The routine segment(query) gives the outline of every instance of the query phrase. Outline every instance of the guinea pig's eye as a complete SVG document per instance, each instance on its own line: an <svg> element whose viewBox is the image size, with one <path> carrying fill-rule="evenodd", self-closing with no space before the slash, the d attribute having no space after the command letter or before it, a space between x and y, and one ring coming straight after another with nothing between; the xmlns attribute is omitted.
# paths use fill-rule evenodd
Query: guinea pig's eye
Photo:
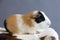
<svg viewBox="0 0 60 40"><path fill-rule="evenodd" d="M36 17L40 17L42 15L39 14L37 15L36 16Z"/></svg>

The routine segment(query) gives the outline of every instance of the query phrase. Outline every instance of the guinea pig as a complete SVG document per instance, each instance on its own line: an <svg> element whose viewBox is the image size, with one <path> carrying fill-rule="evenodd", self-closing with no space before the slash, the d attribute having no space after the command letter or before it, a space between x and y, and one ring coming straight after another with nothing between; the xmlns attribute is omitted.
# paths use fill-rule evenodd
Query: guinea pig
<svg viewBox="0 0 60 40"><path fill-rule="evenodd" d="M23 14L14 14L6 18L4 22L4 25L7 31L11 33L18 34L29 33L33 33L38 29L48 28L51 24L51 22L48 17L47 17L43 11L39 11L38 10L30 12Z"/></svg>

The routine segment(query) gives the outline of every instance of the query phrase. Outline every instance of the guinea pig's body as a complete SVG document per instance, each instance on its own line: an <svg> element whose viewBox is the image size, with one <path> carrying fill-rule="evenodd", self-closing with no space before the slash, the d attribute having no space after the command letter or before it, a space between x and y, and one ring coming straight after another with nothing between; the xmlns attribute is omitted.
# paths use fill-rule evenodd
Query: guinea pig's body
<svg viewBox="0 0 60 40"><path fill-rule="evenodd" d="M24 33L31 33L38 29L44 28L48 28L49 27L51 23L47 16L41 11L31 11L33 12L29 12L25 14L16 14L12 15L7 18L6 18L5 22L4 26L5 24L6 29L13 33L21 34Z"/></svg>
<svg viewBox="0 0 60 40"><path fill-rule="evenodd" d="M33 19L30 18L32 17L28 17L32 15L33 14L22 14L24 15L19 14L15 14L11 16L6 19L5 22L6 27L4 27L8 30L10 31L8 32L20 34L27 33L29 33L33 31L34 25Z"/></svg>

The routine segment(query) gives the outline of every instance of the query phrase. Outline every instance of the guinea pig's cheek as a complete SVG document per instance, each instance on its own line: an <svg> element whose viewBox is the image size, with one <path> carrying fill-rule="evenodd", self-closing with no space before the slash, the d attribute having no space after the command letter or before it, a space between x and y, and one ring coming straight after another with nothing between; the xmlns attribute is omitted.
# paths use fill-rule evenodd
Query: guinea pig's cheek
<svg viewBox="0 0 60 40"><path fill-rule="evenodd" d="M48 28L49 26L45 21L43 22L41 22L41 28Z"/></svg>

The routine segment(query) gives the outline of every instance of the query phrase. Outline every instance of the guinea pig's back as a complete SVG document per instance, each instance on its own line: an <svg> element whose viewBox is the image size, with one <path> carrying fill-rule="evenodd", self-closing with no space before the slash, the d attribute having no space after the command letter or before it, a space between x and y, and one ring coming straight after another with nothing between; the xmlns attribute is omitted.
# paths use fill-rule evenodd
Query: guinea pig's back
<svg viewBox="0 0 60 40"><path fill-rule="evenodd" d="M12 15L5 19L5 28L9 31L13 33L14 31L14 33L18 33L18 28L17 19L17 15L15 14L13 15Z"/></svg>

